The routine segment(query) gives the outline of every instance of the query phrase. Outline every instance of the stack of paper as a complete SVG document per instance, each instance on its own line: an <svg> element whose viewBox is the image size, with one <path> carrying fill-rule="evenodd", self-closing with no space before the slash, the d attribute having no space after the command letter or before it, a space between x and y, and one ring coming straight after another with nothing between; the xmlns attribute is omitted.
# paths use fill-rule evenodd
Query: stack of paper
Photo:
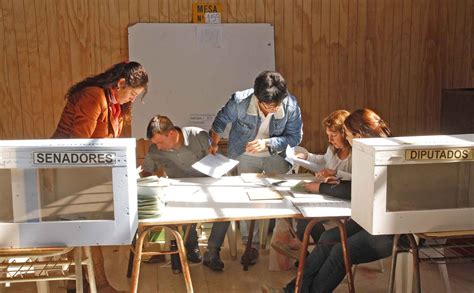
<svg viewBox="0 0 474 293"><path fill-rule="evenodd" d="M319 194L312 194L312 197L300 198L296 198L290 199L295 207L300 210L300 211L304 217L347 217L351 215L351 205L350 201L336 198Z"/></svg>

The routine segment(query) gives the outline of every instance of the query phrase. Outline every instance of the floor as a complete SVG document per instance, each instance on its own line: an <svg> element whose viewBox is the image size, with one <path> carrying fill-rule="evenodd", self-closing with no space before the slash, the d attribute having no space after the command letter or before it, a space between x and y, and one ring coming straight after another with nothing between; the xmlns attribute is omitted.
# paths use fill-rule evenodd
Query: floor
<svg viewBox="0 0 474 293"><path fill-rule="evenodd" d="M265 283L273 287L281 287L295 275L296 270L270 272L268 269L269 253L268 249L261 251L259 262L245 273L240 264L240 256L244 247L239 247L239 258L231 261L228 248L223 248L222 257L225 263L225 272L214 272L200 264L192 265L190 269L195 292L260 292L260 286ZM173 274L168 264L164 264L143 264L141 268L139 291L145 293L164 292L168 293L175 292L186 292L182 274ZM384 262L385 272L381 274L378 262L358 266L355 281L356 291L368 293L375 292L387 292L387 287L391 261L387 258ZM117 290L128 291L129 281L126 276L129 248L124 246L104 247L104 255L106 259L106 270L111 283ZM450 277L452 292L459 292L474 293L474 263L466 263L462 264L449 264L448 269ZM445 292L441 278L436 265L423 263L421 267L422 285L423 292ZM21 284L13 284L9 287L0 286L0 292L36 292L35 283L23 283ZM51 282L50 292L65 292L62 281ZM347 285L344 281L334 292L347 292Z"/></svg>

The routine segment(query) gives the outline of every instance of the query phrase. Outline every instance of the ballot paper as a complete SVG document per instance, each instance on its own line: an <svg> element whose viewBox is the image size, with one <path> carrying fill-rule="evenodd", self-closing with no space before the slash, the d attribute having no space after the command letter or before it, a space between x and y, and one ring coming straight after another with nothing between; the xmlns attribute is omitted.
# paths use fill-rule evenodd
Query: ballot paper
<svg viewBox="0 0 474 293"><path fill-rule="evenodd" d="M312 162L296 157L295 150L294 148L288 146L286 150L286 160L292 164L294 165L298 165L316 173L320 171L322 167Z"/></svg>
<svg viewBox="0 0 474 293"><path fill-rule="evenodd" d="M210 176L214 178L219 178L228 172L238 164L238 161L226 157L221 154L214 154L216 155L209 154L199 161L192 165L193 168L206 175Z"/></svg>
<svg viewBox="0 0 474 293"><path fill-rule="evenodd" d="M351 205L350 201L337 198L330 196L323 195L319 194L313 194L312 198L292 198L291 200L294 206L301 212L304 217L347 217L351 215Z"/></svg>
<svg viewBox="0 0 474 293"><path fill-rule="evenodd" d="M273 189L267 188L248 188L246 192L250 200L265 200L282 199L283 195L278 191Z"/></svg>

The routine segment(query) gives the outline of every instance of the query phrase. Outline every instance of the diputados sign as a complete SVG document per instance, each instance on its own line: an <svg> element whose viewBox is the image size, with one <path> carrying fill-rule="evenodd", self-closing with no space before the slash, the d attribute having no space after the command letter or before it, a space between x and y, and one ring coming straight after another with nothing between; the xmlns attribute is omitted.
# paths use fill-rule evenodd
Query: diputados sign
<svg viewBox="0 0 474 293"><path fill-rule="evenodd" d="M99 165L115 165L116 161L116 156L115 152L33 152L33 163L36 165L92 165L90 166Z"/></svg>
<svg viewBox="0 0 474 293"><path fill-rule="evenodd" d="M449 149L409 149L405 151L405 160L438 160L436 161L443 160L474 160L474 148L451 148Z"/></svg>

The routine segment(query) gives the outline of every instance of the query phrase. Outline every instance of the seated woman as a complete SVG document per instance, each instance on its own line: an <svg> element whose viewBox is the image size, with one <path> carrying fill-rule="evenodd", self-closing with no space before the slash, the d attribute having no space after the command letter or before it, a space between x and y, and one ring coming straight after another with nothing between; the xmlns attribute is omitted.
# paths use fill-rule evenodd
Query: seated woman
<svg viewBox="0 0 474 293"><path fill-rule="evenodd" d="M317 245L305 261L301 292L332 292L344 278L346 273L345 269L338 228L333 228L323 233L319 241L320 245ZM349 220L346 225L347 233L347 245L350 259L353 264L367 263L388 257L391 253L393 239L393 235L372 235L366 231L353 220ZM368 109L361 109L355 111L347 117L344 123L344 127L347 139L352 146L352 138L385 137L391 136L391 132L383 120L375 113ZM350 182L346 181L336 185L332 189L331 184L314 182L306 184L305 188L309 191L328 194L345 198L350 198ZM282 290L285 292L295 292L295 280L293 280ZM268 292L267 288L262 288L264 292Z"/></svg>
<svg viewBox="0 0 474 293"><path fill-rule="evenodd" d="M322 180L330 180L334 177L341 180L351 180L351 147L345 136L344 129L344 122L350 113L345 110L336 110L323 119L322 125L325 129L328 139L329 145L325 154L324 155L320 155L308 153L301 153L297 154L297 157L317 164L322 170L314 175ZM305 229L309 221L306 219L297 219L296 235L299 240L302 241ZM313 240L317 242L325 229L322 223L318 223L313 228L311 234Z"/></svg>

